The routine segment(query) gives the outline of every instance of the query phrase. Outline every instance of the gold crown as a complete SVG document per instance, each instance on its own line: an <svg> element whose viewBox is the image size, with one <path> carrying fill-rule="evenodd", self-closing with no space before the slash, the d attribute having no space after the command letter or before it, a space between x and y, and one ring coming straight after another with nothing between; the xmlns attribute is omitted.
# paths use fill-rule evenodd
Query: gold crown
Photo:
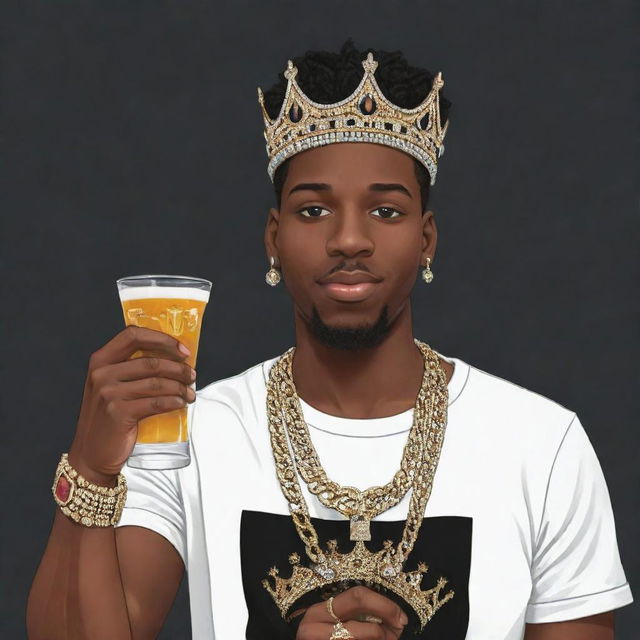
<svg viewBox="0 0 640 640"><path fill-rule="evenodd" d="M415 108L407 109L395 105L386 98L379 87L374 76L378 64L370 51L362 62L365 72L359 85L350 96L336 103L325 105L310 100L302 91L296 81L297 69L289 59L284 75L288 82L285 97L277 118L272 121L265 108L263 91L258 87L258 97L262 110L265 127L266 148L269 159L268 172L272 182L277 167L289 157L307 149L338 142L367 142L387 145L401 150L413 156L425 166L431 177L430 185L435 185L438 158L444 154L443 142L449 121L441 128L439 101L439 90L444 84L441 71L434 77L430 92L422 103Z"/></svg>
<svg viewBox="0 0 640 640"><path fill-rule="evenodd" d="M373 553L367 549L363 541L357 541L351 552L342 554L338 551L336 540L329 540L327 544L328 553L323 554L323 562L310 568L300 565L300 556L296 553L289 555L289 562L293 567L292 576L288 579L281 578L276 567L270 569L269 574L273 580L273 587L268 578L263 580L263 585L271 595L284 618L292 605L301 597L312 590L345 580L355 580L370 585L379 585L388 589L404 599L414 610L420 621L421 629L425 626L439 608L454 596L452 589L441 598L440 593L448 581L441 576L435 586L425 591L420 588L423 576L428 570L428 566L421 562L415 571L402 572L403 555L399 548L394 550L392 540L386 540L381 550Z"/></svg>

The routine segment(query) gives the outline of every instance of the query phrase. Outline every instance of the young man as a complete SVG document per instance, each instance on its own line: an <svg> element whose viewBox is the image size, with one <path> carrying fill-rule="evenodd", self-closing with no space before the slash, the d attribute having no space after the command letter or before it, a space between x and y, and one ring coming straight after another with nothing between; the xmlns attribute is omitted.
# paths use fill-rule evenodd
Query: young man
<svg viewBox="0 0 640 640"><path fill-rule="evenodd" d="M438 233L432 211L425 208L445 135L449 103L440 93L442 78L408 66L401 53L358 52L349 40L338 54L311 51L288 67L279 84L260 97L277 207L270 210L265 232L269 285L283 280L294 301L296 348L200 390L189 411L192 465L176 471L144 471L123 466L135 442L137 419L193 401L190 371L175 339L145 328L127 328L92 356L77 433L69 454L69 464L90 481L115 488L120 470L129 484L123 511L112 527L83 528L57 511L53 531L30 595L28 615L30 638L154 638L160 629L184 571L188 570L193 638L294 638L309 640L427 637L487 639L613 639L613 610L633 601L619 558L609 495L595 454L576 414L555 402L436 351L413 336L410 298L419 266L426 285L431 281ZM139 348L155 350L160 357L128 359Z"/></svg>

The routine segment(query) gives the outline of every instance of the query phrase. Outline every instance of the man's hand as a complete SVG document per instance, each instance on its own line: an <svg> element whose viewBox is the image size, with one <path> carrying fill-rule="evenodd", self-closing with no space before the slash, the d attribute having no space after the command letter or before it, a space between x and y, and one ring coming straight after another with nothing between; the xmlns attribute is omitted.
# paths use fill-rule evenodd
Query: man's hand
<svg viewBox="0 0 640 640"><path fill-rule="evenodd" d="M409 618L396 603L382 595L364 586L356 586L345 591L334 597L332 604L334 613L342 622L345 628L358 640L398 640ZM329 613L326 602L320 602L307 609L297 631L296 640L329 640L334 628L335 621ZM378 618L381 622L361 622L366 615Z"/></svg>

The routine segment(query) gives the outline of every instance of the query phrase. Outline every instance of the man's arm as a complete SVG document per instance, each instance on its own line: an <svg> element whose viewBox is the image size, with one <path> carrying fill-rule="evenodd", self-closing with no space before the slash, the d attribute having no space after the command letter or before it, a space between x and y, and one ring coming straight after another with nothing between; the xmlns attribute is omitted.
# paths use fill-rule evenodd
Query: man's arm
<svg viewBox="0 0 640 640"><path fill-rule="evenodd" d="M156 532L140 527L131 526L98 528L86 528L71 521L57 509L51 534L43 557L32 584L27 605L27 627L29 640L148 640L156 637L172 604L184 572L184 566L180 555L168 541Z"/></svg>
<svg viewBox="0 0 640 640"><path fill-rule="evenodd" d="M614 612L610 611L605 613L562 622L531 624L526 625L524 640L614 640Z"/></svg>
<svg viewBox="0 0 640 640"><path fill-rule="evenodd" d="M34 578L27 601L26 616L27 633L29 640L79 640L92 637L97 639L130 640L131 634L124 593L119 571L113 527L87 528L75 523L56 509L52 530L43 556Z"/></svg>
<svg viewBox="0 0 640 640"><path fill-rule="evenodd" d="M132 633L133 640L154 640L160 632L174 601L185 571L184 563L178 552L166 538L152 530L138 526L122 526L115 529L116 543L119 565Z"/></svg>
<svg viewBox="0 0 640 640"><path fill-rule="evenodd" d="M172 603L184 572L181 554L170 541L151 528L121 524L122 531L115 531L114 527L86 527L76 523L56 508L53 526L45 551L33 581L27 602L26 621L29 640L145 640L156 636ZM195 393L189 386L195 378L195 372L185 361L186 355L177 339L162 332L130 325L90 356L76 433L68 453L69 464L89 482L105 487L114 487L136 440L138 422L144 418L170 411L194 401ZM139 483L129 483L123 515L142 495L161 511L168 502L175 515L167 520L177 540L180 536L183 514L177 488L165 474L144 473ZM133 357L137 352L157 354L152 357ZM156 514L161 521L164 514Z"/></svg>

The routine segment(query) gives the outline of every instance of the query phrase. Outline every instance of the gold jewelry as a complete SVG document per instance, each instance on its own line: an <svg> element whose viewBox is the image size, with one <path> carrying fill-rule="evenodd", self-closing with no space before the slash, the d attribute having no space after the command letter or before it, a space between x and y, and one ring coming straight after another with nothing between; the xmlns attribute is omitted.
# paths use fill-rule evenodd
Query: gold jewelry
<svg viewBox="0 0 640 640"><path fill-rule="evenodd" d="M426 167L431 177L431 185L435 185L438 158L444 154L443 140L448 127L449 121L442 127L440 122L439 91L444 84L441 71L432 80L432 88L422 103L415 108L407 109L395 105L384 96L374 76L378 64L370 51L362 64L365 71L362 80L352 94L339 102L327 105L314 102L303 93L296 80L298 70L289 59L283 75L288 81L285 97L277 118L272 121L265 108L263 91L258 87L258 98L262 111L265 129L264 134L269 162L267 170L272 182L277 167L288 158L304 150L333 143L348 142L367 142L387 145L410 154Z"/></svg>
<svg viewBox="0 0 640 640"><path fill-rule="evenodd" d="M335 614L334 610L333 609L333 604L334 596L331 596L326 602L326 606L329 613L331 617L334 621L339 623L342 622Z"/></svg>
<svg viewBox="0 0 640 640"><path fill-rule="evenodd" d="M270 270L266 274L266 282L272 286L276 286L280 282L281 278L280 272L274 267L275 261L274 257L270 257L270 262L271 266Z"/></svg>
<svg viewBox="0 0 640 640"><path fill-rule="evenodd" d="M350 633L343 625L342 621L334 614L332 603L334 598L332 595L326 602L326 606L329 613L331 617L335 622L332 634L330 637L330 640L335 638L338 639L342 639L355 638Z"/></svg>
<svg viewBox="0 0 640 640"><path fill-rule="evenodd" d="M330 640L355 640L355 636L354 636L343 626L342 622L338 621L338 622L334 624L333 631L329 639Z"/></svg>
<svg viewBox="0 0 640 640"><path fill-rule="evenodd" d="M360 614L356 615L355 620L363 622L382 624L382 619L373 615L364 613L365 614Z"/></svg>
<svg viewBox="0 0 640 640"><path fill-rule="evenodd" d="M57 467L52 487L52 491L55 502L60 506L62 512L76 522L87 527L104 527L116 525L119 520L126 500L127 488L125 476L120 472L116 488L99 486L89 482L68 463L68 453L63 453Z"/></svg>
<svg viewBox="0 0 640 640"><path fill-rule="evenodd" d="M382 619L376 616L369 614L364 613L358 614L355 618L355 620L363 622L375 623L382 624ZM343 623L335 614L333 608L333 604L334 596L331 596L326 602L327 609L334 622L339 623Z"/></svg>
<svg viewBox="0 0 640 640"><path fill-rule="evenodd" d="M382 586L403 598L416 613L422 629L439 608L454 596L454 591L439 596L447 581L441 576L435 586L424 591L420 589L423 576L429 569L422 561L415 571L403 572L403 565L415 544L431 489L446 429L448 393L445 374L434 351L426 344L415 339L416 344L426 356L425 368L430 370L418 395L415 411L420 422L424 424L418 464L413 478L409 510L401 541L395 548L391 540L384 541L383 548L376 552L369 551L362 540L357 540L349 553L339 553L336 540L328 540L325 552L321 547L299 484L287 437L291 422L290 409L295 388L292 382L282 387L277 383L287 372L286 359L293 356L294 346L272 366L267 387L267 406L270 436L277 476L298 534L305 546L306 553L312 563L310 567L303 566L297 552L288 557L293 568L291 578L281 578L275 566L269 572L270 579L263 579L263 585L271 595L284 618L293 603L310 591L343 581L355 580Z"/></svg>
<svg viewBox="0 0 640 640"><path fill-rule="evenodd" d="M274 371L275 381L279 390L286 395L289 420L287 429L293 450L296 467L311 493L317 496L324 505L334 509L350 519L350 540L371 541L370 521L378 515L399 503L406 494L417 471L424 434L424 421L420 420L420 412L414 410L413 423L403 453L400 468L389 483L383 486L377 486L361 491L357 488L348 486L344 487L329 479L321 464L311 439L293 382L292 367L293 352L284 355L282 366ZM433 370L429 368L429 351L421 348L425 362L422 388L428 384L427 378Z"/></svg>
<svg viewBox="0 0 640 640"><path fill-rule="evenodd" d="M427 260L427 264L424 270L423 271L422 276L423 280L427 283L431 283L434 277L430 267L431 258L427 257L426 260Z"/></svg>

